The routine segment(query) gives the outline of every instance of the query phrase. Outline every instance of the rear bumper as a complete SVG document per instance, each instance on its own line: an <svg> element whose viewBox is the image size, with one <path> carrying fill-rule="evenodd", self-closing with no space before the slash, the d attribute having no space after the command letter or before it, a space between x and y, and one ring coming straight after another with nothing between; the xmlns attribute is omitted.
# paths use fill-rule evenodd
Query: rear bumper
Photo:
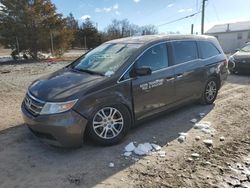
<svg viewBox="0 0 250 188"><path fill-rule="evenodd" d="M63 147L80 147L83 143L83 137L85 129L87 125L87 120L73 110L68 111L63 113L51 115L39 115L36 117L32 115L25 109L23 104L21 108L22 110L23 118L25 122L31 131L39 138L43 141L52 145Z"/></svg>
<svg viewBox="0 0 250 188"><path fill-rule="evenodd" d="M221 70L220 77L220 88L224 85L226 81L229 74L229 71L226 67L222 72Z"/></svg>

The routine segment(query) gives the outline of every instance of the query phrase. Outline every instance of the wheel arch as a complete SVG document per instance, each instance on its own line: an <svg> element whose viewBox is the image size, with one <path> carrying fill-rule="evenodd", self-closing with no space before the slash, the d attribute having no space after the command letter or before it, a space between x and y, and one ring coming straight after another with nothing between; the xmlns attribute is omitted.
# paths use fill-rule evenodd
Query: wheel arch
<svg viewBox="0 0 250 188"><path fill-rule="evenodd" d="M90 121L96 111L101 108L107 106L114 106L119 105L125 107L128 112L130 116L131 124L132 126L134 123L134 116L132 104L130 98L124 96L124 95L117 93L112 93L106 92L108 93L101 93L103 94L98 96L93 95L84 99L81 101L79 103L75 109L75 110L89 121Z"/></svg>

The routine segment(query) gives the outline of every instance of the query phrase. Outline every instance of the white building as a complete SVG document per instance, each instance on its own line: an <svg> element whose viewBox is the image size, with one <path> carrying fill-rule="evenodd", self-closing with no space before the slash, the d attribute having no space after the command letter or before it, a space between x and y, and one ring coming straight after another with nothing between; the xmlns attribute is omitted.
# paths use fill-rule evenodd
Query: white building
<svg viewBox="0 0 250 188"><path fill-rule="evenodd" d="M240 48L245 45L246 42L250 42L250 21L246 21L244 22L240 22L224 24L216 25L214 26L205 33L205 34L214 36L217 38L221 45L225 53L236 52L234 51L238 48Z"/></svg>

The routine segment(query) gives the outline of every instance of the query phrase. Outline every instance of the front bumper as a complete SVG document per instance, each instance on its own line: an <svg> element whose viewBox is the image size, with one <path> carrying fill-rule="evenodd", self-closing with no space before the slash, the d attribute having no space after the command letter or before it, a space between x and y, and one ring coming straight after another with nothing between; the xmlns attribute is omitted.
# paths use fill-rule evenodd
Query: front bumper
<svg viewBox="0 0 250 188"><path fill-rule="evenodd" d="M229 61L229 66L230 64L229 69L230 71L235 72L250 73L250 62L244 62L246 63L242 62L237 62Z"/></svg>
<svg viewBox="0 0 250 188"><path fill-rule="evenodd" d="M72 110L63 113L50 115L39 115L35 117L29 112L25 108L23 103L21 107L24 121L32 132L43 141L52 145L64 147L80 147L83 143L83 137L85 129L87 125L87 119L86 119L74 111Z"/></svg>

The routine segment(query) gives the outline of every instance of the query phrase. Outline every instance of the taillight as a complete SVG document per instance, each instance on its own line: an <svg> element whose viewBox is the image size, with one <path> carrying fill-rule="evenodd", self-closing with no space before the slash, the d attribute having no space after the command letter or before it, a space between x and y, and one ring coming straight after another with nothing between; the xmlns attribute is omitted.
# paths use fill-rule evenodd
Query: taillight
<svg viewBox="0 0 250 188"><path fill-rule="evenodd" d="M228 67L228 61L226 60L224 60L223 64L227 69Z"/></svg>

